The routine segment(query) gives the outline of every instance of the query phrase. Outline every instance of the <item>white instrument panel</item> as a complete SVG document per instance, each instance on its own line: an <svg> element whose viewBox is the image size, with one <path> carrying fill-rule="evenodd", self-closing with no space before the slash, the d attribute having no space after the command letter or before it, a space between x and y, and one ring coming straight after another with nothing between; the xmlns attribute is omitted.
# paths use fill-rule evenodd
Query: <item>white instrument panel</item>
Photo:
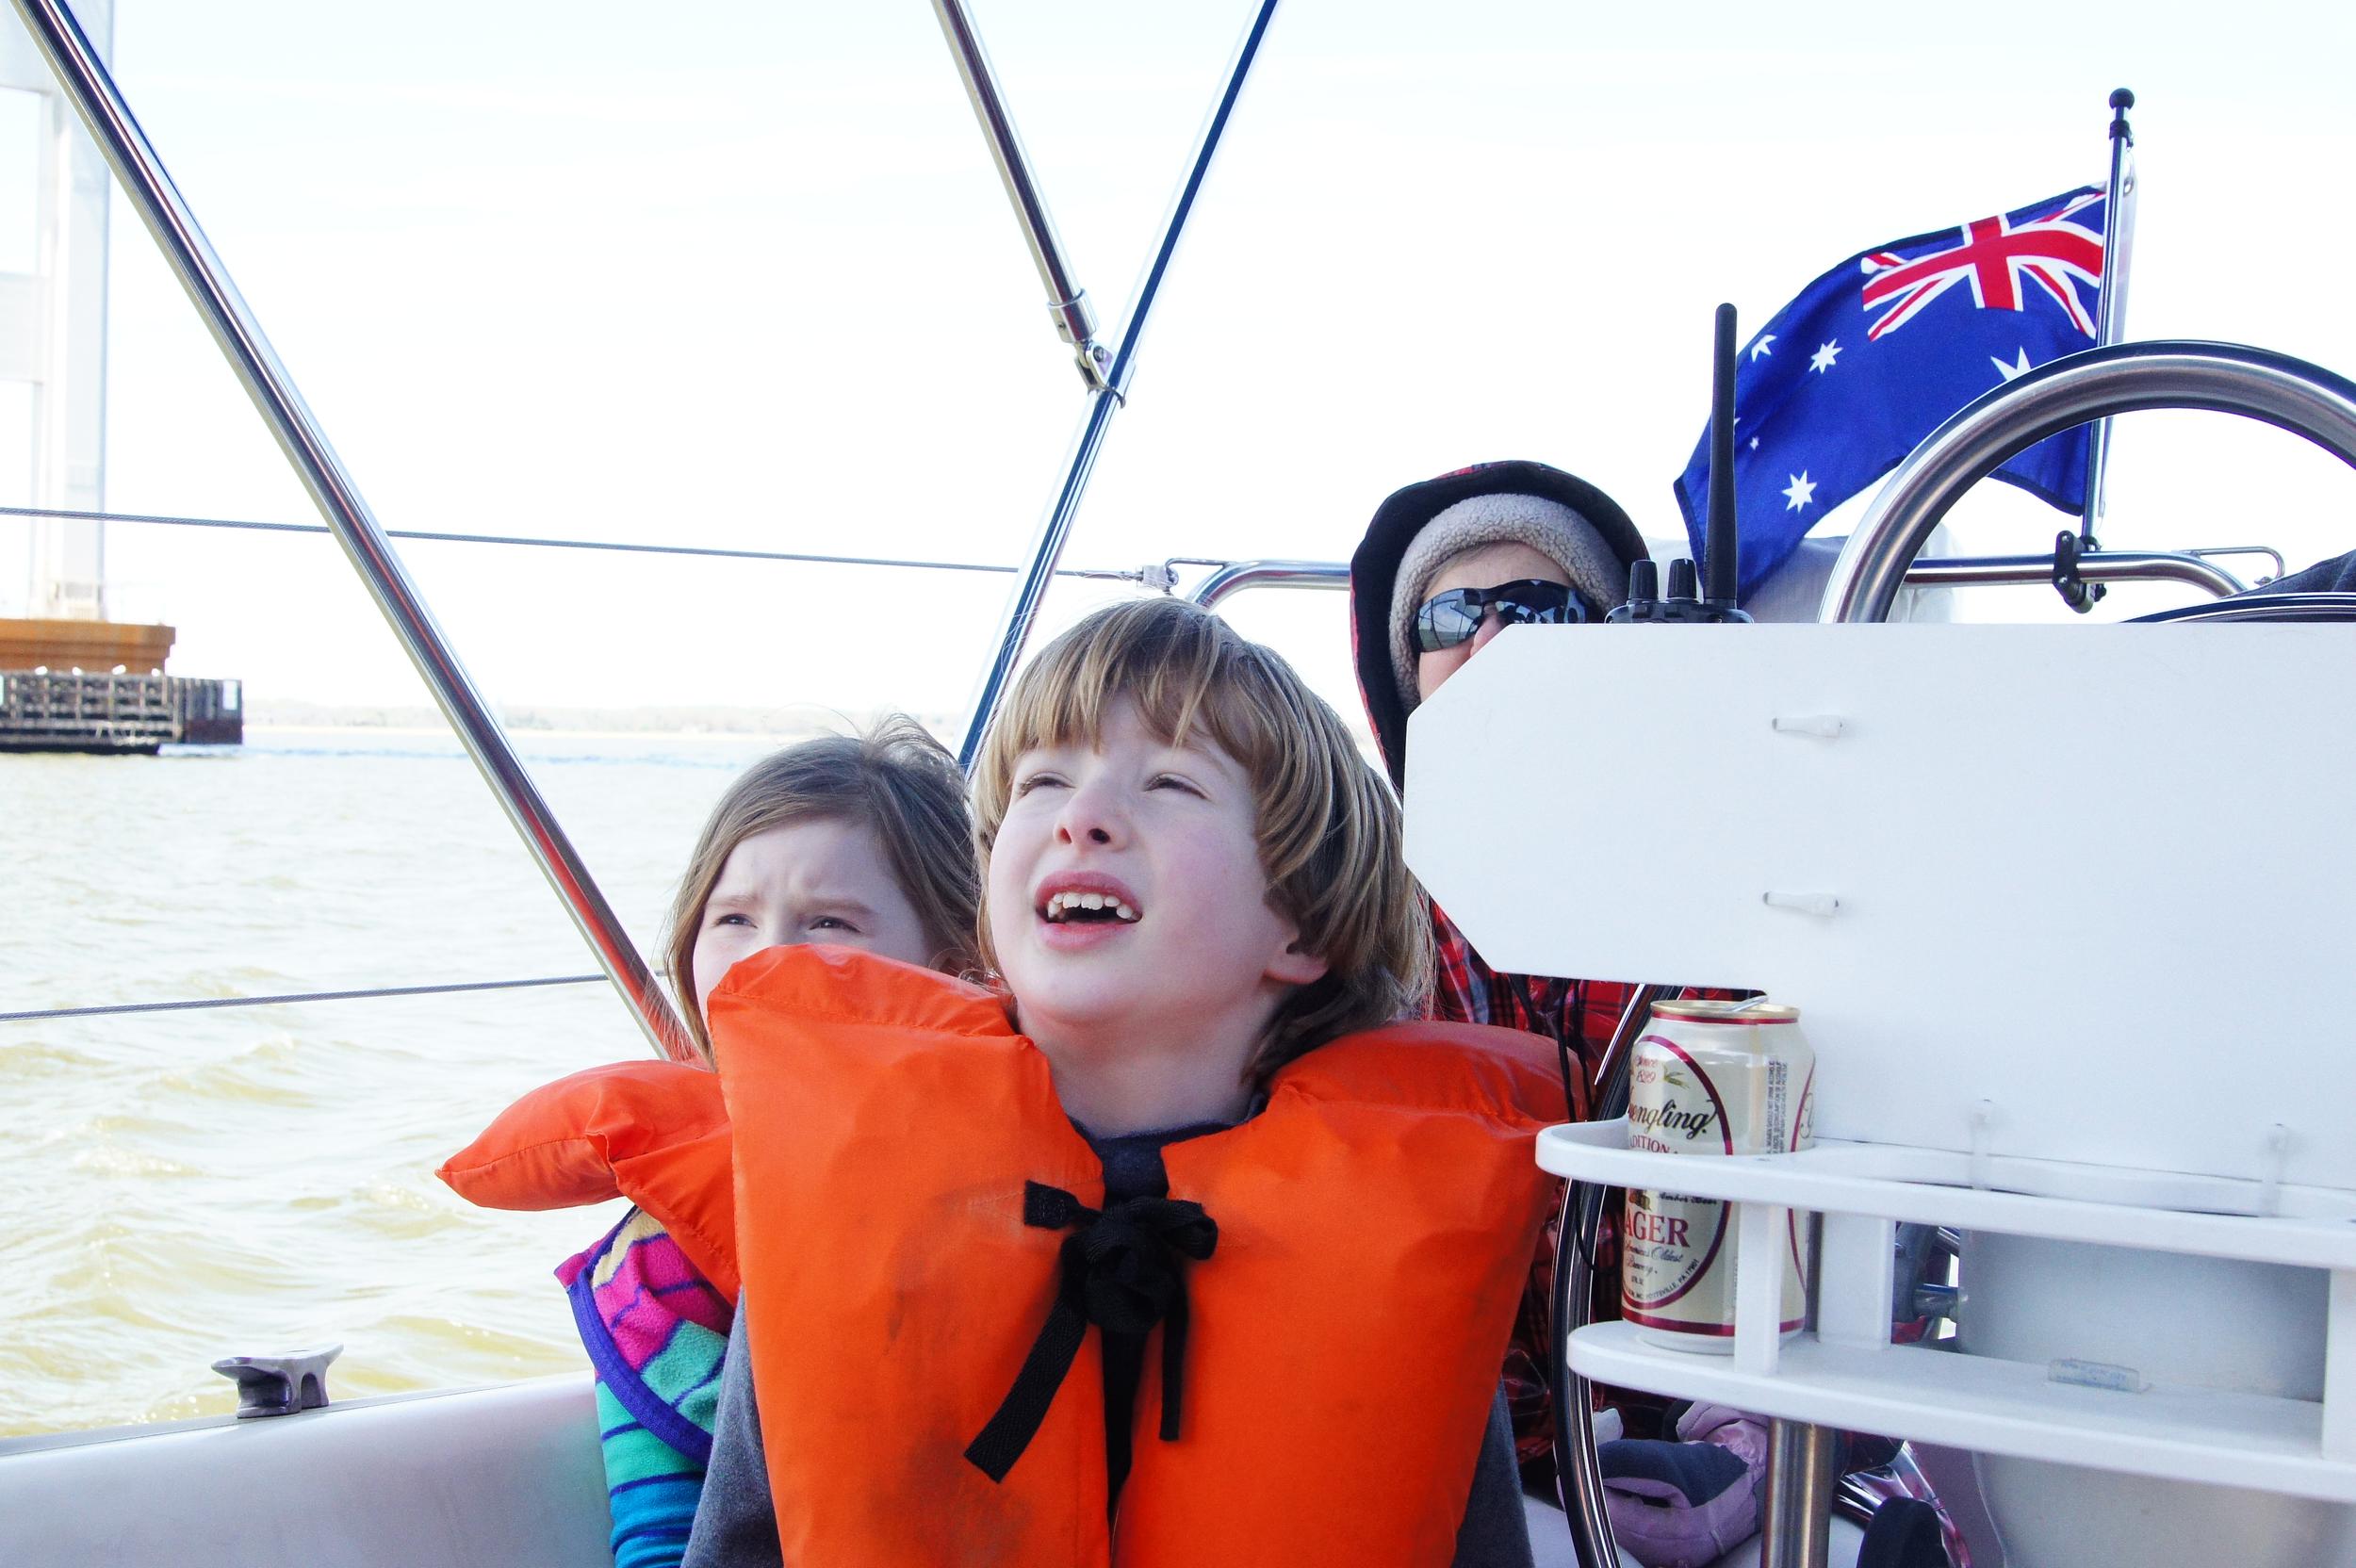
<svg viewBox="0 0 2356 1568"><path fill-rule="evenodd" d="M1508 628L1411 719L1406 793L1409 863L1485 958L1499 971L1762 988L1796 1006L1819 1058L1817 1132L1823 1137L2356 1188L2356 637L2344 626L2198 625Z"/></svg>

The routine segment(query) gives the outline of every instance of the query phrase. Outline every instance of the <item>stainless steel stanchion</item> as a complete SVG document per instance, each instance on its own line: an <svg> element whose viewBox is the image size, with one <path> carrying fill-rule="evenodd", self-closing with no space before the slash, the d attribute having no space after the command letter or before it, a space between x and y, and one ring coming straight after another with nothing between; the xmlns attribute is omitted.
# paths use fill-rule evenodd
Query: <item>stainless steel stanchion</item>
<svg viewBox="0 0 2356 1568"><path fill-rule="evenodd" d="M1767 1472L1762 1492L1761 1568L1825 1568L1828 1554L1830 1512L1837 1480L1833 1429L1774 1418L1770 1421Z"/></svg>

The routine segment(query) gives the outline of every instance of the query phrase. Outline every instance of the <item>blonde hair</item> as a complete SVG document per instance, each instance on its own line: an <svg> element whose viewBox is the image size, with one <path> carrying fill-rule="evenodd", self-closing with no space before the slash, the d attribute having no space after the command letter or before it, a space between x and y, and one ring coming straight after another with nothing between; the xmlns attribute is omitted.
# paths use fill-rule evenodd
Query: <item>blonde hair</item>
<svg viewBox="0 0 2356 1568"><path fill-rule="evenodd" d="M1248 1077L1261 1084L1284 1063L1341 1035L1423 1012L1430 995L1432 941L1427 916L1403 860L1399 806L1386 782L1366 762L1339 718L1278 654L1243 638L1217 615L1178 599L1155 598L1118 605L1091 615L1047 645L1023 671L987 734L973 781L976 841L985 866L1006 810L1017 760L1026 751L1078 740L1096 744L1116 704L1131 700L1156 739L1178 745L1202 735L1235 760L1249 780L1254 803L1255 842L1270 906L1299 930L1301 950L1325 961L1327 973L1284 997L1248 1068ZM985 893L982 947L991 968Z"/></svg>
<svg viewBox="0 0 2356 1568"><path fill-rule="evenodd" d="M913 906L932 952L929 966L954 973L975 970L981 961L977 946L979 883L962 778L953 757L912 718L891 714L863 735L826 737L791 745L757 762L735 780L717 804L698 839L670 910L665 949L673 988L696 1054L706 1066L712 1061L711 1036L695 1000L694 949L706 903L731 852L746 839L787 824L822 819L849 820L869 826L884 851L892 878Z"/></svg>

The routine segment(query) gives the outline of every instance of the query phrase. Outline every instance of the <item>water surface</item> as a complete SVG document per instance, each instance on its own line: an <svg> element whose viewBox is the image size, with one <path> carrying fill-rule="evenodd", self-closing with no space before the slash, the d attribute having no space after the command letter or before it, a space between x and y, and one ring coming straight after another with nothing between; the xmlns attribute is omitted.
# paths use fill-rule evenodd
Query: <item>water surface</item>
<svg viewBox="0 0 2356 1568"><path fill-rule="evenodd" d="M618 1218L619 1206L540 1215L490 1214L460 1202L432 1172L518 1092L564 1071L647 1052L609 987L587 987L0 1024L0 1435L187 1416L234 1408L231 1384L207 1369L219 1355L343 1342L330 1388L344 1396L526 1377L583 1364L565 1305L548 1269ZM594 972L594 961L456 743L447 734L261 730L243 748L178 750L156 759L0 756L0 1011ZM517 747L611 900L648 951L702 816L736 771L777 743L745 738L525 736Z"/></svg>

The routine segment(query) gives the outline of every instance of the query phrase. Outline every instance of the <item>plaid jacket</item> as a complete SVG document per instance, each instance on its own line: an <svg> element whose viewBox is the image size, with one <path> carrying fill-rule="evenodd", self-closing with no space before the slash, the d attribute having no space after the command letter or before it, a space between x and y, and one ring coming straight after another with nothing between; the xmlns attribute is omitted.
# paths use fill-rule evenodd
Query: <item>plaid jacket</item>
<svg viewBox="0 0 2356 1568"><path fill-rule="evenodd" d="M1431 912L1437 944L1433 1011L1442 1020L1477 1022L1514 1028L1553 1039L1579 1063L1587 1104L1575 1108L1578 1118L1584 1120L1596 1094L1602 1056L1623 1012L1639 986L1628 983L1501 975L1489 969L1448 918L1435 905Z"/></svg>
<svg viewBox="0 0 2356 1568"><path fill-rule="evenodd" d="M1574 1119L1587 1119L1599 1094L1598 1071L1612 1035L1638 984L1499 974L1485 964L1453 923L1436 906L1431 910L1436 943L1433 1015L1443 1020L1478 1022L1518 1029L1555 1040L1577 1069L1569 1074ZM1550 1373L1552 1282L1560 1229L1559 1211L1543 1231L1501 1374L1521 1464L1529 1483L1551 1482L1553 1441ZM1599 1242L1595 1315L1617 1316L1616 1216L1607 1214ZM1728 998L1736 993L1692 988L1685 996Z"/></svg>

